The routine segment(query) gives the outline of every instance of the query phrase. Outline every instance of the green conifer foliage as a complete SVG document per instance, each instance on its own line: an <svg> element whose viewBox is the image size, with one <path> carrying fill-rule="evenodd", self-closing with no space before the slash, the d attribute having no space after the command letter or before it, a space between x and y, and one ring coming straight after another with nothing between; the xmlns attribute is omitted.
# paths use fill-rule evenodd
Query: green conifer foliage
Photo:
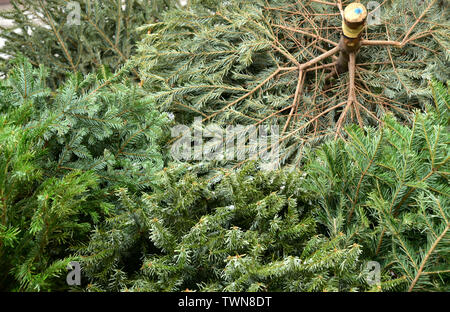
<svg viewBox="0 0 450 312"><path fill-rule="evenodd" d="M0 194L1 204L0 239L0 265L1 271L0 290L24 290L33 291L57 289L62 286L55 278L65 271L67 263L73 258L59 259L60 254L70 255L66 249L79 240L81 235L87 235L89 230L89 214L94 215L100 211L98 204L85 205L86 200L90 198L89 190L98 187L98 179L90 172L82 173L77 170L61 177L49 177L47 172L42 166L47 154L39 144L50 123L49 119L27 125L34 110L32 100L27 100L22 105L8 109L8 113L0 115Z"/></svg>
<svg viewBox="0 0 450 312"><path fill-rule="evenodd" d="M307 188L319 198L320 209L317 215L319 222L327 227L331 234L342 231L352 239L346 244L356 241L365 247L365 257L380 262L382 267L393 275L405 280L403 290L415 291L430 290L448 291L450 272L450 228L449 139L449 108L450 98L448 88L441 83L433 80L432 89L435 100L435 106L428 106L425 114L416 113L411 127L403 126L391 116L386 117L382 128L378 130L367 128L363 131L355 126L347 128L348 141L331 142L322 146L305 169L308 173Z"/></svg>
<svg viewBox="0 0 450 312"><path fill-rule="evenodd" d="M448 7L444 1L382 1L383 23L364 29L361 48L349 74L332 75L337 57L325 51L333 50L341 35L340 5L346 6L352 1L292 0L243 1L193 0L187 7L160 12L173 6L171 2L137 0L92 2L92 7L81 1L82 26L67 26L66 0L15 0L47 25L34 25L21 8L0 15L12 17L23 33L0 32L8 40L3 52L16 55L23 51L32 61L19 57L0 70L10 69L0 84L0 285L0 290L25 291L69 290L65 277L68 262L80 261L83 284L72 291L450 291L450 233L449 134L450 111L448 81ZM223 125L281 124L281 162L290 165L268 172L256 161L245 160L237 171L233 164L203 161L197 164L172 161L165 151L170 134L168 115L163 111L174 111L177 123L190 124L195 116ZM369 263L380 264L380 280L372 282L367 272ZM137 39L136 24L144 34L134 58L133 45Z"/></svg>
<svg viewBox="0 0 450 312"><path fill-rule="evenodd" d="M198 176L193 168L175 166L163 171L160 178L161 187L137 200L124 189L117 191L122 205L122 213L108 220L106 226L96 230L89 245L80 252L85 273L90 280L89 290L170 291L190 290L211 291L338 291L355 290L365 285L361 275L361 246L357 244L346 245L343 232L330 238L318 233L312 211L302 186L304 179L301 172L290 172L286 171L265 173L252 163L236 174L221 178L214 183Z"/></svg>
<svg viewBox="0 0 450 312"><path fill-rule="evenodd" d="M73 75L52 94L45 84L47 73L43 66L35 70L29 62L19 59L16 68L10 72L8 82L13 95L6 96L3 104L4 108L18 106L31 101L33 108L30 124L35 123L50 117L53 121L39 143L41 147L47 148L49 152L47 167L54 174L61 174L72 170L95 171L100 175L106 184L126 186L134 190L151 186L151 174L163 168L164 158L159 144L162 140L164 127L168 121L166 114L162 114L153 109L152 100L142 98L146 93L123 76L129 71L128 66L123 67L116 73L111 73L104 68L97 73L85 76Z"/></svg>
<svg viewBox="0 0 450 312"><path fill-rule="evenodd" d="M433 80L431 89L436 105L428 105L426 113L415 112L412 126L406 126L387 114L380 129L367 127L363 130L356 125L346 127L347 140L329 141L315 151L307 152L307 163L302 171L285 169L269 172L261 171L256 163L251 163L236 171L224 171L212 177L203 166L193 167L175 165L161 171L155 190L138 198L123 188L117 191L121 210L95 231L89 244L79 250L90 291L178 291L182 290L213 291L421 291L448 290L449 278L449 170L448 155L449 95L443 84ZM367 278L367 266L372 260L380 263L380 280L370 284Z"/></svg>
<svg viewBox="0 0 450 312"><path fill-rule="evenodd" d="M402 121L411 121L411 110L422 107L427 95L427 81L434 72L441 81L448 79L448 11L443 1L381 1L382 21L381 25L369 25L363 32L363 44L357 55L354 80L344 73L335 79L329 75L337 59L335 55L341 32L342 19L338 9L339 1L311 1L275 0L270 1L219 1L214 5L209 2L197 1L187 10L173 10L164 13L164 18L159 22L139 28L147 33L139 44L137 60L145 89L156 93L159 107L177 112L177 120L189 124L194 116L202 117L204 122L251 125L278 123L283 131L281 138L283 163L297 163L301 159L305 147L325 138L343 135L340 130L348 123L358 123L360 127L377 125L387 112L392 112ZM325 58L324 51L334 51ZM343 1L344 7L352 1Z"/></svg>
<svg viewBox="0 0 450 312"><path fill-rule="evenodd" d="M105 70L85 77L73 75L57 90L51 92L46 86L47 70L42 66L38 69L23 59L17 59L6 80L0 81L0 265L2 273L0 283L2 290L56 290L67 289L65 277L67 263L74 259L71 249L87 240L93 225L102 221L104 216L114 212L116 204L110 196L117 187L126 187L133 191L150 188L153 184L154 174L163 167L164 157L159 145L167 119L165 115L154 110L150 102L142 100L142 90L130 84L129 79L125 78L126 68L112 75Z"/></svg>
<svg viewBox="0 0 450 312"><path fill-rule="evenodd" d="M6 39L5 45L0 49L0 53L14 57L24 54L35 66L43 65L51 69L50 82L52 87L59 87L58 82L66 76L67 72L88 74L98 69L103 65L115 71L129 59L135 49L134 45L138 37L135 28L149 22L158 20L161 12L178 4L177 0L106 0L102 1L86 0L73 1L67 0L11 0L13 8L11 11L0 12L0 16L13 22L13 26L1 27L0 37ZM75 23L75 3L80 5L80 23ZM0 70L6 74L9 68L8 63L4 63Z"/></svg>

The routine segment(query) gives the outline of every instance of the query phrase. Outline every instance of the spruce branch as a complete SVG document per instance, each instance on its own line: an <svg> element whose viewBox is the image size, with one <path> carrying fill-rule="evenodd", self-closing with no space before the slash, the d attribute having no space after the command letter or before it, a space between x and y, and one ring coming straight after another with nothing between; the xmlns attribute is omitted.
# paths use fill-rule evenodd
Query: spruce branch
<svg viewBox="0 0 450 312"><path fill-rule="evenodd" d="M245 121L250 126L282 120L283 135L277 143L282 145L283 159L289 159L296 146L301 150L328 137L343 137L342 128L355 121L361 128L383 123L382 114L393 112L407 121L426 93L419 72L431 69L431 62L423 62L427 56L442 61L445 53L435 40L434 35L445 25L441 15L432 16L439 4L433 0L427 3L418 15L409 14L408 10L416 9L406 4L384 2L379 5L388 16L385 22L387 40L378 40L384 35L365 27L366 9L356 3L347 4L345 9L340 2L318 1L305 2L250 4L239 7L232 1L228 7L220 6L204 15L200 5L191 7L192 12L171 12L165 21L151 26L151 33L140 44L140 53L135 60L140 65L145 87L156 92L161 108L187 113L180 118L190 120L198 114L206 121L227 124ZM348 15L345 11L350 5L361 10L361 16ZM399 15L406 16L408 24L398 26L392 23ZM343 36L342 22L347 23L345 32L354 38ZM352 52L355 58L355 65L349 65ZM174 22L180 18L184 20L182 24ZM391 36L401 38L397 41L391 40ZM390 50L391 46L405 50ZM200 28L199 20L206 23ZM350 18L357 18L351 22L345 20ZM208 46L203 38L209 38ZM200 87L190 89L191 84ZM393 74L397 79L387 78Z"/></svg>
<svg viewBox="0 0 450 312"><path fill-rule="evenodd" d="M427 252L414 279L411 284L408 290L410 292L412 292L415 286L421 275L426 273L428 272L423 272L425 265L426 265L429 258L436 248L437 246L440 242L445 236L447 232L450 228L450 224L447 223L447 225L441 234L436 239L430 248ZM438 274L442 273L446 272L442 271ZM434 274L438 273L436 273L432 273Z"/></svg>

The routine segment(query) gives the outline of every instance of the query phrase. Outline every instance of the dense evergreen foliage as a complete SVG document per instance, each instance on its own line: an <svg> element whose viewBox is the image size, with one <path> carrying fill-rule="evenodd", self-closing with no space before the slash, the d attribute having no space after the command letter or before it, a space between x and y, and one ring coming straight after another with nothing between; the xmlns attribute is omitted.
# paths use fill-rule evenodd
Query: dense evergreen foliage
<svg viewBox="0 0 450 312"><path fill-rule="evenodd" d="M119 81L125 70L114 75L102 72L84 77L73 75L56 91L52 92L45 86L46 70L42 67L35 69L29 62L19 59L7 80L0 82L1 141L0 168L0 196L2 205L0 235L0 265L3 273L0 282L1 288L28 290L53 289L48 280L66 270L70 248L87 239L93 224L98 223L102 216L115 210L115 201L109 200L116 187L127 187L132 191L151 187L153 175L163 167L164 157L158 142L163 136L163 128L168 121L166 116L151 108L153 104L142 100L142 90L129 84L129 80Z"/></svg>
<svg viewBox="0 0 450 312"><path fill-rule="evenodd" d="M0 37L6 39L5 45L0 49L0 53L4 53L3 59L7 56L15 57L19 55L24 55L36 66L43 65L53 69L49 78L51 87L57 87L59 80L64 79L68 72L88 74L98 69L103 65L115 71L130 58L135 48L135 44L139 37L135 28L151 21L158 21L161 11L178 6L178 0L128 0L124 1L110 0L95 1L91 0L72 1L64 0L12 0L13 11L0 12L1 17L12 21L14 24L0 28ZM4 63L0 70L4 72L9 68L8 63ZM80 11L78 16L74 4L79 4ZM133 71L132 75L137 76L137 72ZM74 20L79 17L80 23Z"/></svg>
<svg viewBox="0 0 450 312"><path fill-rule="evenodd" d="M316 222L312 216L312 208L302 187L303 180L301 172L283 172L264 174L254 165L214 183L210 183L193 172L192 168L169 168L161 174L162 188L151 194L144 194L140 199L134 199L124 190L119 190L118 195L123 206L123 213L107 222L108 226L95 232L89 245L81 254L88 255L83 260L86 274L93 279L92 289L119 290L128 289L136 291L174 291L186 289L208 291L292 291L352 290L359 285L361 266L359 259L362 247L357 244L345 245L342 232L330 238L317 233ZM131 268L127 253L143 259L139 262L140 267ZM124 220L134 220L126 224Z"/></svg>
<svg viewBox="0 0 450 312"><path fill-rule="evenodd" d="M434 81L435 107L429 105L427 114L416 113L412 127L403 126L391 116L386 117L381 129L368 128L364 131L355 126L345 129L349 139L328 142L308 155L308 162L303 170L283 170L263 174L253 163L236 172L224 172L213 179L202 178L203 174L194 168L174 167L163 171L160 178L161 186L152 193L135 198L122 189L117 193L123 207L122 213L109 220L106 227L95 232L89 245L80 252L93 290L173 291L187 289L205 291L339 291L362 290L435 290L448 291L450 259L450 224L448 143L449 101L448 89ZM363 273L367 261L378 261L382 268L382 282L380 288L367 286ZM130 266L129 255L141 261Z"/></svg>
<svg viewBox="0 0 450 312"><path fill-rule="evenodd" d="M319 201L320 208L317 215L318 221L325 225L331 234L341 231L351 238L364 246L367 258L379 261L382 267L405 279L407 288L413 290L432 288L442 291L449 291L450 229L449 216L450 212L449 155L449 92L441 83L433 82L436 107L427 106L427 114L415 113L412 126L400 125L392 116L387 116L382 127L377 130L365 127L365 132L355 125L346 130L348 141L334 141L323 145L314 155L306 168L310 181L307 185L311 195L315 194Z"/></svg>
<svg viewBox="0 0 450 312"><path fill-rule="evenodd" d="M450 291L450 188L449 184L450 100L448 81L448 12L445 1L428 0L411 7L409 1L383 1L383 24L368 26L363 40L399 40L403 45L387 44L362 46L355 65L356 73L327 77L337 58L331 54L308 67L301 67L334 47L341 34L340 1L237 1L195 0L182 7L175 1L119 0L81 1L82 22L80 26L68 25L66 0L13 0L14 11L0 13L16 21L14 27L0 30L7 43L0 52L14 57L0 66L5 75L0 81L0 283L0 291L376 291ZM224 128L230 125L280 125L281 167L269 171L259 159L182 161L170 153L176 137L171 136L172 125L192 126L193 117L202 117L198 131L212 123ZM67 266L72 260L82 264L82 285L69 287L66 282ZM380 282L369 279L370 263L380 264ZM349 101L353 91L357 101Z"/></svg>
<svg viewBox="0 0 450 312"><path fill-rule="evenodd" d="M392 112L402 120L411 120L410 112L416 108L423 108L428 80L433 75L443 81L449 78L448 49L448 11L442 1L383 1L381 25L368 25L362 37L372 40L402 40L405 36L409 39L403 48L384 46L362 46L357 56L356 69L356 96L359 102L345 108L341 105L347 101L349 80L348 75L341 75L334 80L327 79L331 64L326 64L329 57L321 64L307 68L304 76L299 78L299 67L337 45L341 32L342 19L336 7L319 1L297 1L285 0L263 1L235 1L231 0L194 6L189 10L172 10L164 12L162 21L140 27L146 34L139 44L136 59L139 64L139 72L145 88L155 94L160 108L177 112L177 120L188 125L195 116L201 116L206 123L254 125L279 123L283 133L281 139L282 163L298 163L303 156L304 148L328 138L334 138L343 124L354 123L362 125L376 125L386 112ZM426 23L416 22L423 12Z"/></svg>

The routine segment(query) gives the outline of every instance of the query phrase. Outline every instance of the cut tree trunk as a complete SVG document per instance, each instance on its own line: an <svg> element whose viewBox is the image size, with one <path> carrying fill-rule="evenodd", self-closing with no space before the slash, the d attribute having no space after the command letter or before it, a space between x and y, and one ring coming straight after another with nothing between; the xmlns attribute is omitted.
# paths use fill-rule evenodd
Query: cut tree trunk
<svg viewBox="0 0 450 312"><path fill-rule="evenodd" d="M365 7L360 3L352 3L346 7L343 13L343 19L342 28L343 32L339 43L339 47L340 51L336 66L337 75L348 71L349 55L351 53L357 53L357 52L361 46L361 34L367 19L367 11Z"/></svg>

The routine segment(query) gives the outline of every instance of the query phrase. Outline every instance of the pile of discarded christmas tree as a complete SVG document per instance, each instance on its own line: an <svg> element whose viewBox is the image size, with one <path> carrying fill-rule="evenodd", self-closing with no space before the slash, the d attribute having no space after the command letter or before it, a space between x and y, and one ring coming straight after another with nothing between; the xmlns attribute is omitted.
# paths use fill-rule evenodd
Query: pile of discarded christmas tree
<svg viewBox="0 0 450 312"><path fill-rule="evenodd" d="M449 84L449 10L446 1L340 1L324 0L190 1L184 7L176 1L79 1L77 6L64 0L12 0L13 9L0 14L14 23L0 28L0 36L6 40L2 52L0 90L0 271L0 291L183 291L450 291ZM82 267L81 285L67 284L67 267L76 262Z"/></svg>

